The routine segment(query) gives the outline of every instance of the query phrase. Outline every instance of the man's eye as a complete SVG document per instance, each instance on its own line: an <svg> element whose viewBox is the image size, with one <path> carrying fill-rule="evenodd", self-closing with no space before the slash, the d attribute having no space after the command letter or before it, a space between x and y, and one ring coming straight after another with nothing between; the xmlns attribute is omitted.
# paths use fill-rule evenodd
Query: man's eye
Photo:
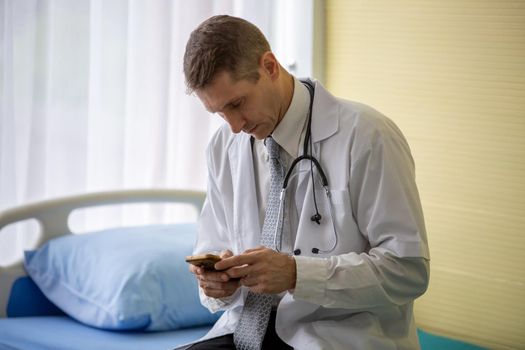
<svg viewBox="0 0 525 350"><path fill-rule="evenodd" d="M230 105L231 107L232 108L237 108L242 104L242 100L239 100L234 102Z"/></svg>

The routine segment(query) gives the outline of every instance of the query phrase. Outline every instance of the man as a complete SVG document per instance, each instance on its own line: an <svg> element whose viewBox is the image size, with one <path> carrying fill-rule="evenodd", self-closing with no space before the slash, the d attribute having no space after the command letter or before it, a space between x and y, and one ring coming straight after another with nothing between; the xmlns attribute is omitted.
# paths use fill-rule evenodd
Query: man
<svg viewBox="0 0 525 350"><path fill-rule="evenodd" d="M216 271L209 271L193 266L189 267L199 282L202 303L212 311L225 311L203 341L188 347L192 349L413 349L419 348L413 316L413 300L426 291L429 274L429 256L422 211L414 178L414 166L408 145L398 128L388 119L368 106L338 99L329 94L319 82L309 80L302 82L291 75L279 64L263 34L251 23L235 17L215 16L202 23L190 36L184 58L184 71L189 91L195 93L208 111L219 115L228 123L213 136L207 151L209 175L207 197L201 216L195 254L222 251L222 261L215 264ZM283 179L295 158L306 155L294 168L282 197L276 195L283 186ZM325 173L328 186L324 187L321 172Z"/></svg>

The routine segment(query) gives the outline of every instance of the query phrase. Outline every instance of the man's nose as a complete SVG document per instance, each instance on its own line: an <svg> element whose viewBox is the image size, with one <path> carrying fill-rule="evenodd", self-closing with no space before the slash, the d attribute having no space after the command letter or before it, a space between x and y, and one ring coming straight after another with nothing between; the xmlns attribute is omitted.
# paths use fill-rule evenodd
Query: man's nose
<svg viewBox="0 0 525 350"><path fill-rule="evenodd" d="M245 119L243 117L240 113L230 112L228 113L223 113L223 117L230 126L231 129L233 133L238 133L242 130L246 123Z"/></svg>

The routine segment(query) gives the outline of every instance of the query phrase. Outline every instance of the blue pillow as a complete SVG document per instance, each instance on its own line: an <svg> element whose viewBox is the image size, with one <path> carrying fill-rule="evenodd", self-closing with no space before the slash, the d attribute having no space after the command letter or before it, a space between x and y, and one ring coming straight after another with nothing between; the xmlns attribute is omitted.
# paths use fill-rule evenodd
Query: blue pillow
<svg viewBox="0 0 525 350"><path fill-rule="evenodd" d="M25 266L28 273L48 299L70 316L85 324L99 328L115 330L132 330L136 329L152 331L170 330L212 323L218 319L218 315L213 315L199 303L197 283L193 275L189 272L184 257L191 254L196 230L196 224L177 224L113 229L80 235L69 235L53 239L36 251L25 252Z"/></svg>
<svg viewBox="0 0 525 350"><path fill-rule="evenodd" d="M7 305L6 312L7 317L20 317L43 316L49 316L64 315L64 313L48 300L31 278L26 275L15 280L11 288L10 294Z"/></svg>

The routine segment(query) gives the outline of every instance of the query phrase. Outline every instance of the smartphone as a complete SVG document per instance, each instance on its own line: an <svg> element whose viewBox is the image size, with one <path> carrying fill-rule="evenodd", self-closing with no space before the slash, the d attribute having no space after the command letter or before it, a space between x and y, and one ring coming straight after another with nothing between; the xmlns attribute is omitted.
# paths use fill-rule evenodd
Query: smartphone
<svg viewBox="0 0 525 350"><path fill-rule="evenodd" d="M212 271L216 271L214 266L217 262L221 260L221 257L217 255L213 254L200 254L202 255L197 255L187 256L185 260L187 262L196 266L204 268L205 270Z"/></svg>

